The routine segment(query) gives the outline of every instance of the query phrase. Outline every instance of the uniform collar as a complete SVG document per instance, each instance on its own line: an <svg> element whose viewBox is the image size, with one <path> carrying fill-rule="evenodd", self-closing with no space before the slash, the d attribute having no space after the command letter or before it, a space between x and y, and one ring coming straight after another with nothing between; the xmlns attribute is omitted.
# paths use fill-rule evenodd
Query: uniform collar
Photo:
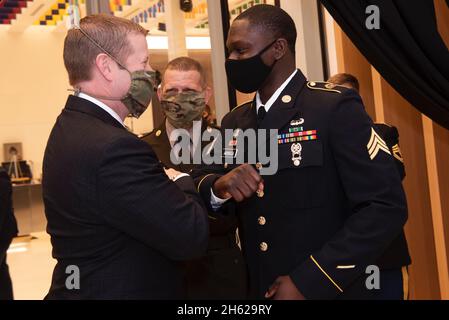
<svg viewBox="0 0 449 320"><path fill-rule="evenodd" d="M258 112L259 108L264 105L266 112L268 112L271 107L276 101L285 89L295 76L298 72L297 68L287 79L274 93L266 103L267 104L263 104L261 101L259 92L256 93L256 99L255 97L256 105L256 112Z"/></svg>
<svg viewBox="0 0 449 320"><path fill-rule="evenodd" d="M282 91L281 96L277 99L265 118L259 125L259 129L275 129L279 130L289 123L294 116L300 112L302 102L299 96L306 86L307 80L300 70L298 71L287 85L285 89ZM256 118L256 112L254 106L253 111L253 117ZM255 106L255 100L252 104Z"/></svg>

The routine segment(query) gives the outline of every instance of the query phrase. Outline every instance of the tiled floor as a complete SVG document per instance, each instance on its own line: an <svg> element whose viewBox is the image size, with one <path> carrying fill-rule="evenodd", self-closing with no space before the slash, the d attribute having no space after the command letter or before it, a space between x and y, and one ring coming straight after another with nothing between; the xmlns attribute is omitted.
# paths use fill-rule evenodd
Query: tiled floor
<svg viewBox="0 0 449 320"><path fill-rule="evenodd" d="M40 300L44 298L47 293L50 286L52 273L56 262L51 256L51 245L49 235L45 232L31 233L32 239L26 238L16 238L8 251L8 263L13 283L14 293L15 299L20 300Z"/></svg>

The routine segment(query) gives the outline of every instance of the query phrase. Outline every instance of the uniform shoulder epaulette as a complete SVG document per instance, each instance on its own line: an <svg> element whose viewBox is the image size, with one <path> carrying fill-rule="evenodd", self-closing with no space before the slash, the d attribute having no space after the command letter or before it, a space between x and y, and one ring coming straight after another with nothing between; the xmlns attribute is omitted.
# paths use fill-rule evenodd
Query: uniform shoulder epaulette
<svg viewBox="0 0 449 320"><path fill-rule="evenodd" d="M342 91L337 89L340 89L341 87L332 83L327 82L315 81L311 81L307 83L307 87L312 90L317 90L331 92L337 93L341 93Z"/></svg>
<svg viewBox="0 0 449 320"><path fill-rule="evenodd" d="M240 108L252 103L252 100L245 102L237 106L230 111L233 112Z"/></svg>

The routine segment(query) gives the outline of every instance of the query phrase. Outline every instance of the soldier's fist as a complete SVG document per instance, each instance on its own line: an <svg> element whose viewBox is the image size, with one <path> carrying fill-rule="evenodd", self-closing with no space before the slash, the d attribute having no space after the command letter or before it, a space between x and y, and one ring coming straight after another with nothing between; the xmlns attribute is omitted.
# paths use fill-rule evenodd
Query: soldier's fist
<svg viewBox="0 0 449 320"><path fill-rule="evenodd" d="M240 202L252 196L257 191L263 191L264 186L262 178L253 166L248 164L244 164L233 170L227 174L219 178L214 184L213 191L216 196L223 199L234 198L235 201Z"/></svg>

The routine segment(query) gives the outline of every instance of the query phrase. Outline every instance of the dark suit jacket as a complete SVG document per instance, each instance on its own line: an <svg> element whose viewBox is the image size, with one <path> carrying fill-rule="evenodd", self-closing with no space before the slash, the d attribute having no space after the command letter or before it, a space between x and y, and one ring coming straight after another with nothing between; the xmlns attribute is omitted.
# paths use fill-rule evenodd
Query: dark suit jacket
<svg viewBox="0 0 449 320"><path fill-rule="evenodd" d="M222 299L243 299L247 297L247 274L246 266L241 252L236 243L236 239L235 234L237 226L237 219L235 215L230 213L213 218L214 213L210 211L209 218L210 236L208 250L204 257L189 261L186 265L186 279L188 298L200 300L209 299L215 300ZM142 137L142 140L148 143L152 148L163 165L168 168L173 168L181 172L190 173L203 167L203 164L173 164L170 158L171 147L166 128L165 118L161 125L149 134ZM207 125L206 121L203 121L201 128L201 135L209 128L215 128ZM204 150L211 141L201 141L201 150Z"/></svg>
<svg viewBox="0 0 449 320"><path fill-rule="evenodd" d="M12 202L12 188L10 178L4 169L0 167L0 300L13 300L13 294L10 275L6 261L6 253L13 238L18 233L16 220L14 216Z"/></svg>
<svg viewBox="0 0 449 320"><path fill-rule="evenodd" d="M131 134L117 121L101 108L91 102L74 96L70 96L51 133L45 153L43 169L43 194L48 225L47 230L51 236L53 247L53 256L58 262L55 268L48 299L171 299L183 297L182 276L178 261L190 259L202 255L207 248L208 227L207 214L190 178L181 178L175 184L168 179L150 146ZM72 265L78 267L80 272L80 290L67 290L66 285L66 268Z"/></svg>
<svg viewBox="0 0 449 320"><path fill-rule="evenodd" d="M392 156L377 136L373 133L374 125L364 109L360 96L354 91L324 83L307 82L300 70L267 113L259 129L277 129L279 133L277 165L278 169L276 174L264 177L264 195L253 197L237 205L237 212L241 220L242 241L245 257L249 267L251 288L254 296L261 298L278 276L289 275L301 292L309 299L357 298L358 291L350 290L353 285L364 284L367 277L366 270L369 265L378 265L378 260L395 238L400 234L407 219L407 208L405 196ZM250 102L237 108L222 120L222 129L258 129L255 102ZM198 186L205 200L210 198L210 188L218 176L210 175L198 181ZM219 175L233 169L235 165L223 166L215 171ZM297 140L296 134L309 139ZM295 162L299 154L302 160ZM368 291L364 285L359 286ZM295 141L288 140L293 136Z"/></svg>
<svg viewBox="0 0 449 320"><path fill-rule="evenodd" d="M8 248L11 241L18 233L16 220L14 216L12 201L12 187L11 183L10 178L7 173L4 169L0 167L0 256L2 255L2 251L6 252L7 248Z"/></svg>

